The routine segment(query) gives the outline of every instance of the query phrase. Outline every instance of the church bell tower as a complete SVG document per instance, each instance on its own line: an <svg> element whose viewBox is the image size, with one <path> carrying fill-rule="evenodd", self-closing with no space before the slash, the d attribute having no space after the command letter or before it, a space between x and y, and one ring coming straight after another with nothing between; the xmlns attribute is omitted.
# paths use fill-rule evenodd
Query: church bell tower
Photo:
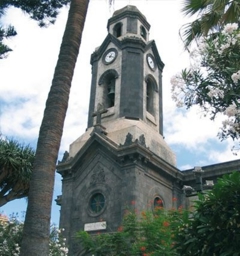
<svg viewBox="0 0 240 256"><path fill-rule="evenodd" d="M163 136L162 85L162 74L164 66L159 54L154 40L149 40L150 25L143 14L134 6L129 5L114 12L107 25L108 33L104 41L91 55L92 75L89 106L88 123L86 132L70 145L69 153L59 164L57 168L62 177L62 194L58 202L61 206L60 227L64 228L70 251L70 255L80 255L78 244L74 240L75 233L80 230L85 230L93 234L97 232L114 232L120 226L125 209L130 206L140 211L145 209L154 208L159 200L164 208L171 208L173 204L172 197L182 197L182 192L177 182L179 172L176 166L175 156L164 140Z"/></svg>
<svg viewBox="0 0 240 256"><path fill-rule="evenodd" d="M146 124L162 135L163 131L162 108L162 72L164 65L159 55L154 41L149 41L149 34L150 26L144 15L140 13L136 7L132 6L128 6L115 12L108 22L108 35L100 47L95 50L91 57L92 72L91 96L90 100L88 124L88 129L94 125L94 118L92 114L96 109L99 103L103 105L108 111L102 116L103 123L118 122L122 119L137 120L141 120Z"/></svg>

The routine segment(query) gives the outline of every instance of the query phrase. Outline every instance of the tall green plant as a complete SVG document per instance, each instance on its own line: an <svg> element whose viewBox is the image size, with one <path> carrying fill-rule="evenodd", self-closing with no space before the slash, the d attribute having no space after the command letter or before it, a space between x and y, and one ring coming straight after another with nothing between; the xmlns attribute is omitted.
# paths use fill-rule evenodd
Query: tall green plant
<svg viewBox="0 0 240 256"><path fill-rule="evenodd" d="M240 249L240 172L235 172L229 175L224 175L214 186L213 190L205 195L200 195L199 199L196 203L195 207L195 211L189 219L185 218L177 230L176 234L176 250L179 255L190 256L203 256L207 255L228 256L235 256L239 255Z"/></svg>
<svg viewBox="0 0 240 256"><path fill-rule="evenodd" d="M130 210L124 217L122 225L119 227L117 232L109 233L108 234L104 233L96 235L92 235L84 231L79 232L78 235L79 240L86 251L95 255L102 256L159 256L159 255L166 256L176 255L175 249L173 249L174 241L174 231L177 227L180 219L187 213L181 209L177 210L165 211L162 207L158 207L153 211L143 211L140 215Z"/></svg>
<svg viewBox="0 0 240 256"><path fill-rule="evenodd" d="M225 119L222 124L221 131L219 134L220 139L224 139L230 137L234 139L239 139L240 131L240 52L240 30L237 23L227 24L222 31L216 34L214 38L212 36L202 37L197 46L191 53L192 60L190 68L185 69L171 79L172 89L172 97L174 101L176 101L178 107L186 106L188 108L197 105L201 107L205 114L207 114L213 121L217 115L223 115Z"/></svg>
<svg viewBox="0 0 240 256"><path fill-rule="evenodd" d="M33 162L35 157L35 153L33 149L27 145L22 144L17 141L13 139L6 139L0 136L0 207L9 202L13 200L25 197L28 195L30 179L32 174Z"/></svg>
<svg viewBox="0 0 240 256"><path fill-rule="evenodd" d="M184 0L183 5L182 12L186 15L196 17L193 21L184 25L181 31L183 35L184 44L187 48L191 44L193 40L198 38L202 36L207 36L208 34L217 32L219 29L223 28L224 25L228 23L238 22L240 13L240 5L239 0Z"/></svg>
<svg viewBox="0 0 240 256"><path fill-rule="evenodd" d="M19 256L23 232L23 222L18 220L18 214L14 214L9 218L1 214L0 215L0 256ZM67 256L68 250L66 247L65 240L62 235L62 231L53 225L51 227L49 238L48 240L49 244L49 256Z"/></svg>
<svg viewBox="0 0 240 256"><path fill-rule="evenodd" d="M54 183L56 164L59 149L62 136L65 118L67 110L71 84L81 42L82 35L88 8L89 0L71 0L70 8L57 62L50 90L48 96L40 129L36 151L35 160L33 166L33 173L31 178L26 216L23 233L23 237L20 256L30 256L34 255L43 256L47 256L49 249L48 240L50 225L51 209L53 194Z"/></svg>

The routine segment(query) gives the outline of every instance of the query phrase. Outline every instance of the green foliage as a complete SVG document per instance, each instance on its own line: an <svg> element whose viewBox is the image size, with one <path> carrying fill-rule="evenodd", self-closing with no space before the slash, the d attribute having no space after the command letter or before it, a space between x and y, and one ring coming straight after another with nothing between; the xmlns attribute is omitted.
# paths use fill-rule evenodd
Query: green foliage
<svg viewBox="0 0 240 256"><path fill-rule="evenodd" d="M61 8L71 2L69 1L71 0L33 0L29 1L23 0L2 0L0 3L0 9L2 13L3 13L5 9L9 7L13 7L18 8L30 15L30 19L31 18L37 21L38 21L40 26L44 26L49 24L50 23L54 23L56 19L58 13Z"/></svg>
<svg viewBox="0 0 240 256"><path fill-rule="evenodd" d="M52 225L50 229L49 244L49 256L67 256L68 254L68 249L66 246L66 239L63 237L62 232L63 230L58 229L56 226Z"/></svg>
<svg viewBox="0 0 240 256"><path fill-rule="evenodd" d="M2 43L3 40L16 35L16 32L12 26L9 26L9 27L5 29L1 27L0 28L0 59L8 52L12 50L7 46Z"/></svg>
<svg viewBox="0 0 240 256"><path fill-rule="evenodd" d="M207 114L213 121L217 115L224 115L225 119L222 123L221 131L219 134L219 139L225 139L229 137L233 139L239 139L240 131L240 100L239 102L240 93L240 30L237 23L227 24L219 33L205 37L202 37L198 42L197 46L190 54L192 62L190 68L183 69L181 73L176 75L171 79L172 87L172 99L177 102L177 106L181 107L185 105L188 108L197 105L201 107L205 114Z"/></svg>
<svg viewBox="0 0 240 256"><path fill-rule="evenodd" d="M1 219L0 220L0 255L5 256L19 255L20 248L19 246L21 242L23 223L22 223L17 220L17 216L13 215L8 222L4 215L0 215Z"/></svg>
<svg viewBox="0 0 240 256"><path fill-rule="evenodd" d="M228 256L239 255L240 249L240 172L235 172L231 174L223 176L223 178L219 179L213 190L205 195L200 195L199 199L196 203L195 207L196 211L192 215L190 219L186 218L182 220L182 223L179 227L176 233L176 247L177 251L180 255L191 256L215 255L220 256Z"/></svg>
<svg viewBox="0 0 240 256"><path fill-rule="evenodd" d="M203 256L209 255L222 256L238 256L240 251L240 172L233 172L233 174L225 175L214 185L213 189L205 194L199 194L199 198L195 203L194 212L190 212L180 209L176 210L164 211L160 206L153 211L142 212L140 216L135 213L130 211L125 215L122 226L114 233L92 235L83 231L78 233L78 238L87 252L97 256L155 256L164 255Z"/></svg>
<svg viewBox="0 0 240 256"><path fill-rule="evenodd" d="M202 36L206 36L211 33L214 33L220 29L226 24L229 23L238 22L240 11L239 0L184 0L183 5L182 12L186 15L193 16L194 14L196 18L191 22L184 25L182 29L183 31L183 37L184 43L186 48L191 44L194 39L197 39Z"/></svg>
<svg viewBox="0 0 240 256"><path fill-rule="evenodd" d="M20 249L22 238L23 230L23 226L24 224L22 222L18 221L18 215L12 215L9 220L6 216L0 214L0 255L3 256L18 256L20 253ZM68 250L65 246L65 240L62 236L61 234L61 230L57 229L54 225L53 227L52 225L49 238L49 256L66 256L68 252Z"/></svg>
<svg viewBox="0 0 240 256"><path fill-rule="evenodd" d="M33 166L33 162L35 157L35 153L33 149L27 145L27 146L21 144L15 140L11 139L6 139L0 136L0 207L9 201L19 198L26 197L28 193L29 188L29 184L32 172Z"/></svg>
<svg viewBox="0 0 240 256"><path fill-rule="evenodd" d="M31 19L33 19L37 21L40 27L46 26L54 23L58 14L59 10L70 2L70 0L32 0L28 1L24 0L0 0L0 18L5 12L7 8L12 7L18 8L29 15ZM0 59L4 58L11 49L6 45L5 46L4 40L17 34L12 26L3 27L0 20Z"/></svg>
<svg viewBox="0 0 240 256"><path fill-rule="evenodd" d="M164 256L177 255L173 248L174 236L174 230L176 230L180 219L187 214L180 209L178 210L165 211L162 207L158 207L153 211L142 212L140 216L134 212L130 211L124 216L122 226L119 227L117 232L105 234L91 235L89 233L82 231L77 235L86 251L95 255L100 256L160 256L158 255Z"/></svg>

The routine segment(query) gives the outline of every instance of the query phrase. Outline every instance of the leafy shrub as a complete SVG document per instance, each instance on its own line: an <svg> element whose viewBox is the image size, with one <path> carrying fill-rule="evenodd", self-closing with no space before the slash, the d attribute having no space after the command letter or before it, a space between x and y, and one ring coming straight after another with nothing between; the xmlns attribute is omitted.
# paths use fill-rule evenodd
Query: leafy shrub
<svg viewBox="0 0 240 256"><path fill-rule="evenodd" d="M205 195L199 195L199 199L196 203L196 211L192 214L191 218L186 218L182 220L182 224L178 228L176 235L176 247L177 251L180 255L191 256L215 255L218 256L235 256L240 255L240 172L235 172L229 175L224 175L223 178L219 179L212 190Z"/></svg>
<svg viewBox="0 0 240 256"><path fill-rule="evenodd" d="M117 232L111 233L104 233L96 235L91 235L84 231L80 231L77 235L86 251L92 255L103 256L143 256L169 256L176 255L175 250L173 247L174 243L174 231L177 227L179 222L179 217L181 220L185 213L182 209L176 210L166 211L161 207L156 207L154 211L144 211L139 215L133 211L129 211L124 217L122 225L119 227Z"/></svg>
<svg viewBox="0 0 240 256"><path fill-rule="evenodd" d="M20 247L22 239L23 226L24 224L17 219L18 215L12 215L9 220L6 216L0 214L0 255L3 256L18 256L20 253ZM68 254L68 250L65 246L65 239L62 237L61 232L58 228L53 225L51 228L51 230L49 238L49 256L65 256Z"/></svg>

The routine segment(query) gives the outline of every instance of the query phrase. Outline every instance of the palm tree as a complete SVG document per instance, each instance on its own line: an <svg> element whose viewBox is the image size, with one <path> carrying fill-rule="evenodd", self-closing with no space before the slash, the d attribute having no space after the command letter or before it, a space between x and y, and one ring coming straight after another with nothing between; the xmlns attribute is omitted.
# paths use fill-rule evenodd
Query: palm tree
<svg viewBox="0 0 240 256"><path fill-rule="evenodd" d="M15 140L11 139L9 140L4 138L0 136L0 207L13 200L25 197L28 195L30 178L32 174L33 162L35 157L35 153L33 149L29 146L25 146L21 144Z"/></svg>
<svg viewBox="0 0 240 256"><path fill-rule="evenodd" d="M239 22L240 8L240 4L239 0L185 0L183 4L182 12L186 15L192 16L197 14L197 18L192 22L185 24L182 29L183 31L183 40L186 48L190 45L193 40L203 35L206 36L210 32L218 31L220 29L227 23Z"/></svg>
<svg viewBox="0 0 240 256"><path fill-rule="evenodd" d="M49 244L50 221L56 163L62 135L65 117L67 109L71 83L78 54L89 2L89 0L72 0L71 3L66 26L63 37L59 55L55 70L51 88L47 100L38 140L35 159L33 167L33 173L30 186L27 210L23 233L23 238L20 255L23 256L44 256L48 255Z"/></svg>

